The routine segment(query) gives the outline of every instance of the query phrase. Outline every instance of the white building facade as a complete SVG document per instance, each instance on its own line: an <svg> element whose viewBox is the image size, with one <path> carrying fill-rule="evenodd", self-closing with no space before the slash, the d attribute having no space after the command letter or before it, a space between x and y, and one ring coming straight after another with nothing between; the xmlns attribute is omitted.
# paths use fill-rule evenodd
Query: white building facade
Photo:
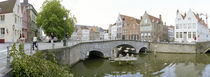
<svg viewBox="0 0 210 77"><path fill-rule="evenodd" d="M119 13L119 15L116 22L117 30L117 40L122 40L122 30L123 20L120 15Z"/></svg>
<svg viewBox="0 0 210 77"><path fill-rule="evenodd" d="M172 26L168 26L168 40L171 42L175 41L174 40L174 26L170 25Z"/></svg>
<svg viewBox="0 0 210 77"><path fill-rule="evenodd" d="M81 39L82 41L86 41L90 40L90 30L88 29L82 29L82 35Z"/></svg>
<svg viewBox="0 0 210 77"><path fill-rule="evenodd" d="M108 33L104 33L104 40L111 40L109 38L109 34Z"/></svg>
<svg viewBox="0 0 210 77"><path fill-rule="evenodd" d="M210 37L209 37L210 35L209 30L207 25L202 18L199 17L199 14L194 13L191 9L187 12L189 13L186 13L183 15L179 13L179 10L177 10L177 16L175 22L176 26L175 27L175 32L174 37L175 35L175 41L178 42L200 42L209 41Z"/></svg>
<svg viewBox="0 0 210 77"><path fill-rule="evenodd" d="M103 29L99 27L100 36L100 40L104 40L104 36L105 32L104 34L104 29Z"/></svg>
<svg viewBox="0 0 210 77"><path fill-rule="evenodd" d="M22 17L21 8L20 1L18 0L10 0L6 1L0 2L0 6L1 10L0 15L0 40L4 40L4 42L17 42L17 41L22 33Z"/></svg>
<svg viewBox="0 0 210 77"><path fill-rule="evenodd" d="M114 24L114 25L111 26L111 40L117 40L117 32L118 26Z"/></svg>

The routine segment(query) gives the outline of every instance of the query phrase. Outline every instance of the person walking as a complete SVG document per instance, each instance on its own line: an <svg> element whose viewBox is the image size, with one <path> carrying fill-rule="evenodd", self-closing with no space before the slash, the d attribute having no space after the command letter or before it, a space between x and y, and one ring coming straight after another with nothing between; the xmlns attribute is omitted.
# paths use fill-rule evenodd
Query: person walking
<svg viewBox="0 0 210 77"><path fill-rule="evenodd" d="M20 34L19 42L21 46L22 45L24 51L24 47L25 39L23 33L22 35Z"/></svg>
<svg viewBox="0 0 210 77"><path fill-rule="evenodd" d="M37 39L36 34L33 38L33 43L32 47L33 51L35 46L38 50L37 42Z"/></svg>
<svg viewBox="0 0 210 77"><path fill-rule="evenodd" d="M20 44L24 44L25 42L25 40L24 35L21 35L19 39Z"/></svg>
<svg viewBox="0 0 210 77"><path fill-rule="evenodd" d="M54 37L55 37L53 33L51 33L51 41L50 39L52 46L53 49L54 47L55 44L54 43Z"/></svg>

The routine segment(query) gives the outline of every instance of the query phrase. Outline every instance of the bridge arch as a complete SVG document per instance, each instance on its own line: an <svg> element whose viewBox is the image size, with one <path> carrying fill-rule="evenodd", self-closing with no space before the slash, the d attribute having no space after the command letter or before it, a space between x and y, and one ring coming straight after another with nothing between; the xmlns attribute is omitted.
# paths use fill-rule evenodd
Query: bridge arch
<svg viewBox="0 0 210 77"><path fill-rule="evenodd" d="M87 54L87 58L90 59L105 58L104 57L104 53L100 51L96 50L91 50L93 51L89 51Z"/></svg>
<svg viewBox="0 0 210 77"><path fill-rule="evenodd" d="M204 53L209 54L210 54L210 48L206 49Z"/></svg>
<svg viewBox="0 0 210 77"><path fill-rule="evenodd" d="M129 56L131 54L135 54L136 52L136 48L133 46L129 44L117 44L119 45L115 45L113 49L112 47L112 50L111 55L115 55L115 57L118 57L119 55L120 54L124 56L126 56L128 52Z"/></svg>
<svg viewBox="0 0 210 77"><path fill-rule="evenodd" d="M140 55L142 53L144 53L148 51L148 48L146 47L142 47L139 51Z"/></svg>

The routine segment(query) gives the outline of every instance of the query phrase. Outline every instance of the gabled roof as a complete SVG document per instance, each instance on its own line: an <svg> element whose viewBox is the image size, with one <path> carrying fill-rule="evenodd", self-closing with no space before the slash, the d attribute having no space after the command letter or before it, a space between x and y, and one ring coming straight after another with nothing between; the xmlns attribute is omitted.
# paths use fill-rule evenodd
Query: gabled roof
<svg viewBox="0 0 210 77"><path fill-rule="evenodd" d="M11 13L13 12L13 9L16 2L16 0L10 0L6 1L0 2L0 6L1 10L0 14Z"/></svg>
<svg viewBox="0 0 210 77"><path fill-rule="evenodd" d="M175 26L171 25L166 27L171 28L173 28L174 30Z"/></svg>
<svg viewBox="0 0 210 77"><path fill-rule="evenodd" d="M203 19L199 17L199 14L195 14L193 11L194 16L195 16L199 23L207 27L207 24L203 21L205 20L201 20Z"/></svg>
<svg viewBox="0 0 210 77"><path fill-rule="evenodd" d="M208 28L207 24L206 24L202 18L200 18L198 12L197 14L194 12L192 12L199 23L203 25ZM186 17L186 13L183 15L179 13L182 17L183 19L183 21ZM191 12L191 9L190 10Z"/></svg>
<svg viewBox="0 0 210 77"><path fill-rule="evenodd" d="M89 31L90 26L80 26L81 29L88 29Z"/></svg>
<svg viewBox="0 0 210 77"><path fill-rule="evenodd" d="M123 21L130 24L139 24L140 20L133 17L128 16L120 14L120 16L122 20Z"/></svg>
<svg viewBox="0 0 210 77"><path fill-rule="evenodd" d="M161 21L162 20L158 18L150 15L148 14L149 17L152 22L156 22L160 23Z"/></svg>

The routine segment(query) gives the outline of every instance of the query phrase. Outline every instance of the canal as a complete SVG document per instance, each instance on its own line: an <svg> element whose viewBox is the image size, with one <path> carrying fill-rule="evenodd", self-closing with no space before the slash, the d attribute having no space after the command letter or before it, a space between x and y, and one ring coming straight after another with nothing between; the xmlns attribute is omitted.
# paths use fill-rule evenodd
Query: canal
<svg viewBox="0 0 210 77"><path fill-rule="evenodd" d="M71 69L72 73L73 71L74 77L210 77L210 54L174 54L158 53L155 55L152 53L148 53L150 54L145 54L137 55L138 60L136 61L132 64L122 63L123 64L118 64L118 62L111 62L107 59L99 59L101 58L95 59L89 59L82 61L79 62L72 67Z"/></svg>

